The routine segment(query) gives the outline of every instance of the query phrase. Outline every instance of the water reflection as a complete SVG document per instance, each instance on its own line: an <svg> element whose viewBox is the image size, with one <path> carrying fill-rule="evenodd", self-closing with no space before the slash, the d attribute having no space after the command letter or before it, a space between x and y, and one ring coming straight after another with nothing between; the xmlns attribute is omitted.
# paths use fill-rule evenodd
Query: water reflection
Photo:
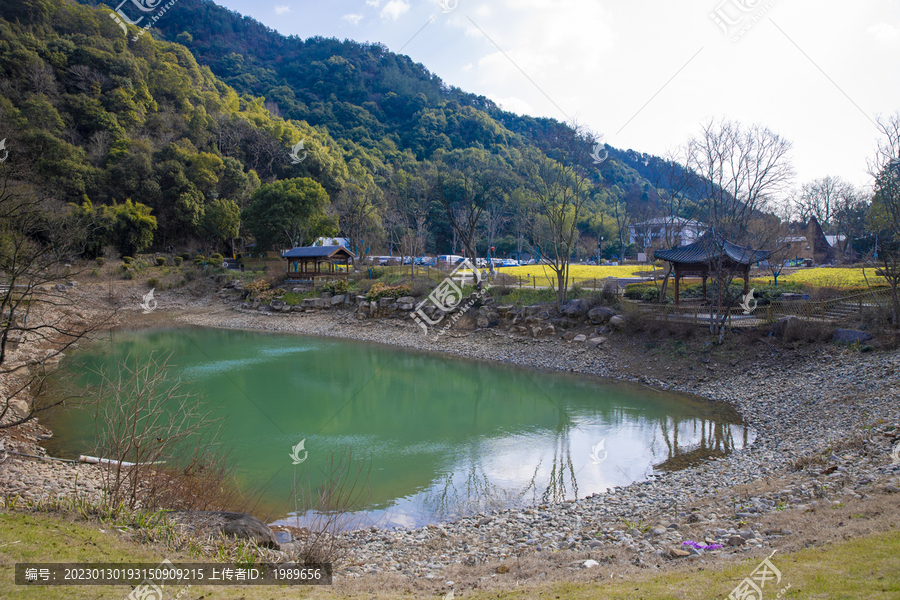
<svg viewBox="0 0 900 600"><path fill-rule="evenodd" d="M506 366L399 350L377 345L298 336L201 329L122 332L110 346L73 353L59 376L77 375L120 359L163 349L173 350L180 375L203 393L225 419L225 432L248 490L263 484L269 489L263 501L271 514L291 521L294 491L289 450L303 438L310 458L304 463L310 489L317 490L327 478L328 456L348 450L371 464L364 518L384 526L421 524L510 506L554 502L581 497L643 479L655 469L671 469L742 448L754 438L733 410L695 398L563 374L541 373ZM92 427L75 414L50 424L56 433L51 451L61 457L76 455L91 444ZM591 459L592 448L604 439L606 455L601 462Z"/></svg>

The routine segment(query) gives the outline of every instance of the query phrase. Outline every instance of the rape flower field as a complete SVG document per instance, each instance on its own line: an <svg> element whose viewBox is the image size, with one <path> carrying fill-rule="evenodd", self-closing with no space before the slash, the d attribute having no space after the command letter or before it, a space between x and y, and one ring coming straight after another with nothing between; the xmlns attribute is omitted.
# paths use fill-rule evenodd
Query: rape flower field
<svg viewBox="0 0 900 600"><path fill-rule="evenodd" d="M887 283L884 277L876 276L874 268L865 268L818 267L809 269L800 269L786 276L779 277L779 283L783 280L800 283L813 287L834 287L838 288L847 287L866 287L867 283L883 285Z"/></svg>

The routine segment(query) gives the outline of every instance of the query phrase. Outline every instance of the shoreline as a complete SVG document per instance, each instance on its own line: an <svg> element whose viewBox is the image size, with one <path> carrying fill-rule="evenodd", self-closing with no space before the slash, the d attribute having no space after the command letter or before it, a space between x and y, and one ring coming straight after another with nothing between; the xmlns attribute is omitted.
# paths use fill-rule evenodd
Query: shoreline
<svg viewBox="0 0 900 600"><path fill-rule="evenodd" d="M890 487L900 484L900 465L890 465L890 446L871 440L883 453L875 459L837 458L843 477L816 484L817 473L792 472L791 464L874 423L900 423L900 410L892 399L900 395L894 373L900 373L900 355L897 351L866 355L831 347L815 350L811 356L774 356L768 351L747 371L719 373L707 364L709 375L668 383L648 375L637 375L621 363L629 357L613 348L590 348L553 338L531 339L493 330L446 334L436 343L423 339L415 325L390 319L358 321L341 312L273 314L211 306L173 316L174 321L203 326L269 332L288 332L381 343L415 350L604 378L726 403L736 408L757 437L747 449L682 470L663 474L574 501L503 510L424 527L361 530L343 534L352 548L350 573L358 575L391 572L409 577L434 576L455 564L480 564L501 561L526 553L551 551L587 556L611 545L634 552L637 562L659 566L689 539L723 544L723 550L687 552L691 558L768 549L784 537L779 532L768 535L752 523L779 509L779 504L813 510L830 494L865 500L875 484ZM738 488L788 478L795 485L746 497L734 502ZM415 548L435 543L448 549L461 539L470 540L438 561ZM625 526L625 522L656 523L648 530ZM688 537L682 532L698 525L707 530ZM851 491L844 484L849 480L864 482ZM875 475L872 470L880 462L888 467ZM824 373L817 363L830 363ZM853 391L866 388L866 397Z"/></svg>
<svg viewBox="0 0 900 600"><path fill-rule="evenodd" d="M515 366L597 377L612 383L623 382L733 406L757 435L751 446L727 456L572 501L508 509L417 528L363 529L340 534L349 549L339 567L352 580L409 584L410 580L432 579L439 590L440 579L473 580L487 586L507 561L540 567L551 555L553 563L570 564L563 577L595 577L599 571L584 568L584 560L599 560L603 573L614 567L618 573L735 556L763 555L775 548L791 550L809 543L801 532L770 526L792 514L795 519L839 502L873 502L900 486L900 464L893 464L883 431L890 425L900 425L900 379L900 351L860 354L829 346L804 353L786 350L776 354L763 347L747 366L710 355L679 369L652 362L627 334L612 335L608 344L595 348L555 338L532 339L495 329L449 333L435 340L424 339L416 325L392 319L358 321L343 311L273 314L237 310L209 299L172 302L161 293L159 312L150 316L124 311L113 327L135 328L185 325L289 333L353 340ZM863 441L824 457L825 464L793 468L804 457L840 446L866 427L871 428ZM52 492L45 483L64 478L65 463L49 463L36 481L37 488ZM700 550L683 545L688 541L723 545L722 549ZM0 490L10 491L0 477ZM29 459L18 464L46 463Z"/></svg>

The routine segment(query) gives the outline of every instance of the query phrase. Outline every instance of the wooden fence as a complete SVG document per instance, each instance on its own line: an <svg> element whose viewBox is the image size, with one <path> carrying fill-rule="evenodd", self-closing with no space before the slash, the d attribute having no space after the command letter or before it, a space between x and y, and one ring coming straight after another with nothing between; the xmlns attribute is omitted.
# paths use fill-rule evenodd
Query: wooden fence
<svg viewBox="0 0 900 600"><path fill-rule="evenodd" d="M765 305L758 305L751 311L747 311L741 306L735 306L727 309L726 322L727 327L750 327L773 323L779 319L788 316L794 316L810 322L837 322L861 312L866 308L881 309L890 308L891 294L890 289L881 289L827 300L777 300ZM723 315L707 304L682 304L678 305L646 303L622 298L621 303L623 314L659 320L706 325L712 320L718 322Z"/></svg>

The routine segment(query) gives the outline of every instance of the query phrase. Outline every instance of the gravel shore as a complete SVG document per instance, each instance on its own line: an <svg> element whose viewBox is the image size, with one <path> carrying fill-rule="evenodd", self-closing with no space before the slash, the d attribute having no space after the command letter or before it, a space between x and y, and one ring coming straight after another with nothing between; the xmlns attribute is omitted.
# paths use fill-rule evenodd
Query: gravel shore
<svg viewBox="0 0 900 600"><path fill-rule="evenodd" d="M594 572L663 567L676 561L705 562L771 549L799 547L808 542L800 529L802 516L837 517L845 504L890 500L896 511L900 476L900 436L900 351L864 353L832 345L801 351L758 343L746 351L747 360L731 360L709 353L678 364L649 356L629 332L611 334L608 343L595 347L554 337L534 339L495 329L449 333L439 338L427 337L407 319L357 320L350 312L337 311L276 314L236 310L233 304L202 298L171 300L161 293L159 310L151 315L121 315L128 324L184 325L295 333L362 340L411 349L514 364L527 368L567 371L689 393L734 406L758 434L752 446L722 458L570 502L506 510L415 529L367 529L343 534L348 552L337 565L339 576L360 579L387 577L394 581L433 580L434 591L459 588L461 579L473 587L488 585L497 574L528 560L550 561L570 572ZM80 493L100 494L98 467L45 461L0 454L0 492L32 497L73 494L76 474ZM7 448L39 453L35 445L47 431L35 423L7 444ZM798 522L794 530L771 523L790 523L793 514Z"/></svg>
<svg viewBox="0 0 900 600"><path fill-rule="evenodd" d="M491 565L532 553L556 552L559 560L573 559L570 568L593 567L592 560L625 558L638 567L658 566L676 557L688 560L768 548L794 532L764 528L765 514L785 511L803 514L880 494L893 494L900 488L900 462L891 456L900 424L900 352L862 353L831 345L803 354L790 349L777 351L762 346L750 363L721 365L702 358L697 369L659 374L670 367L649 368L646 362L637 365L626 334L597 349L558 338L532 339L497 330L451 333L440 338L425 337L417 327L404 320L355 320L348 312L269 314L211 306L174 315L175 321L195 325L341 337L514 364L529 368L559 370L620 379L660 388L692 393L716 402L731 402L759 434L752 446L726 457L570 502L508 510L415 529L368 529L347 534L350 576L386 572L414 578L441 578L452 565Z"/></svg>

